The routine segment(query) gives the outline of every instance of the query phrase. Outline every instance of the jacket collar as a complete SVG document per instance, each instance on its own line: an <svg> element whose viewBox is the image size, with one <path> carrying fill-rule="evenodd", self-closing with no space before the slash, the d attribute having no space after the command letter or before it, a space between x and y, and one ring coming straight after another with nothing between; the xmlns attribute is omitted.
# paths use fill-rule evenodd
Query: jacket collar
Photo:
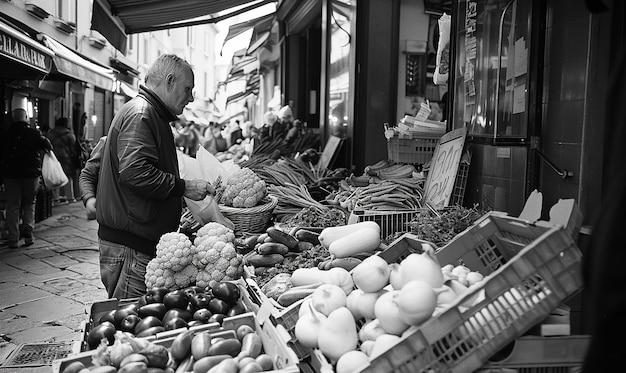
<svg viewBox="0 0 626 373"><path fill-rule="evenodd" d="M168 122L174 121L178 119L178 117L172 113L158 96L154 92L144 85L140 83L139 90L139 96L141 96L152 104L158 112L160 116L164 117Z"/></svg>

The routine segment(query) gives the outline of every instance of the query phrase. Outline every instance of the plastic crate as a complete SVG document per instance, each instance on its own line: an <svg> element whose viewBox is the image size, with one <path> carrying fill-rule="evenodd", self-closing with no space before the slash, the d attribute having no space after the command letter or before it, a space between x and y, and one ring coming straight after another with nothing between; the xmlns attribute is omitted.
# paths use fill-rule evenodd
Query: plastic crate
<svg viewBox="0 0 626 373"><path fill-rule="evenodd" d="M352 224L367 221L374 221L380 226L381 238L385 239L386 237L399 232L407 232L411 229L406 225L422 210L388 211L353 210L351 213L347 224Z"/></svg>
<svg viewBox="0 0 626 373"><path fill-rule="evenodd" d="M397 135L387 140L388 159L397 163L418 164L422 164L428 162L432 157L436 147L441 137L441 134L436 134L421 133L417 134L414 134L410 137L402 135Z"/></svg>
<svg viewBox="0 0 626 373"><path fill-rule="evenodd" d="M299 372L300 370L297 365L298 359L294 352L287 347L282 338L273 325L269 323L265 325L261 326L253 312L250 312L225 319L223 326L218 329L211 329L208 324L190 328L198 332L208 330L213 338L236 338L236 329L242 325L250 325L261 338L264 352L271 356L274 362L274 368L278 371L285 373ZM95 351L86 351L72 355L66 358L54 361L52 365L53 373L61 373L70 364L76 361L80 361L88 367L92 365L92 356ZM186 328L180 328L166 336L152 341L154 343L169 347L176 336L186 330Z"/></svg>
<svg viewBox="0 0 626 373"><path fill-rule="evenodd" d="M362 372L385 372L398 371L423 372L430 371L469 372L478 369L493 355L542 320L563 301L582 287L581 264L582 255L570 235L561 226L553 226L539 222L535 225L515 218L494 214L487 214L474 225L461 233L436 253L441 265L462 263L488 276L485 282L463 296L437 317L432 318L401 339L397 344L371 362ZM381 255L389 262L395 261L420 243L412 234L406 234Z"/></svg>
<svg viewBox="0 0 626 373"><path fill-rule="evenodd" d="M482 366L476 373L503 373L507 372L530 373L557 373L582 372L584 360L591 338L587 334L563 337L549 337L527 336L519 338L498 353L498 360L495 362L495 356Z"/></svg>

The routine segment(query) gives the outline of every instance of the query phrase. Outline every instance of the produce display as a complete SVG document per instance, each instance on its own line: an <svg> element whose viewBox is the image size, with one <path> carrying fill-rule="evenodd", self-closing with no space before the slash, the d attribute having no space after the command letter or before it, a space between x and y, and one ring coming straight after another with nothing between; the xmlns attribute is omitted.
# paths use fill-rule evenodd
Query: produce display
<svg viewBox="0 0 626 373"><path fill-rule="evenodd" d="M253 322L243 320L234 330L199 330L190 329L182 331L171 338L161 341L151 341L144 338L140 338L118 331L113 336L114 342L110 345L104 340L90 353L91 360L77 359L66 364L61 373L97 372L102 373L132 373L153 372L174 373L178 372L211 373L225 372L240 373L250 373L274 370L274 358L264 352L262 337L255 331Z"/></svg>
<svg viewBox="0 0 626 373"><path fill-rule="evenodd" d="M109 344L113 344L116 331L120 331L128 335L139 337L148 337L165 331L191 327L197 325L217 322L221 324L226 317L234 316L247 312L241 301L241 293L237 284L230 282L217 282L211 286L204 288L197 286L192 286L185 289L170 290L165 288L152 288L135 301L109 311L100 316L93 324L87 334L86 341L89 349L95 349L104 338Z"/></svg>
<svg viewBox="0 0 626 373"><path fill-rule="evenodd" d="M330 362L335 364L337 372L347 372L358 371L372 359L383 353L396 343L407 330L420 325L452 305L458 297L462 296L484 281L484 276L461 265L440 267L434 255L434 249L427 244L423 244L423 254L411 253L399 263L390 264L378 255L372 255L364 259L349 272L333 273L336 269L326 271L317 269L300 269L294 272L289 281L298 287L310 289L300 306L294 332L296 339L305 347L319 349Z"/></svg>

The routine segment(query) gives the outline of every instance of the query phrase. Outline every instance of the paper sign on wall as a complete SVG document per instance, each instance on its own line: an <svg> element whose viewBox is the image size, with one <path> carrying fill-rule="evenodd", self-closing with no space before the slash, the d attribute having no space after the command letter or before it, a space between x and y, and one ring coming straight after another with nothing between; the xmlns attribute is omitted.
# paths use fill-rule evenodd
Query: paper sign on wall
<svg viewBox="0 0 626 373"><path fill-rule="evenodd" d="M445 134L441 139L435 150L430 166L425 185L425 191L424 200L429 204L435 208L442 208L448 206L451 197L453 192L455 181L463 151L466 135L466 128L461 128Z"/></svg>

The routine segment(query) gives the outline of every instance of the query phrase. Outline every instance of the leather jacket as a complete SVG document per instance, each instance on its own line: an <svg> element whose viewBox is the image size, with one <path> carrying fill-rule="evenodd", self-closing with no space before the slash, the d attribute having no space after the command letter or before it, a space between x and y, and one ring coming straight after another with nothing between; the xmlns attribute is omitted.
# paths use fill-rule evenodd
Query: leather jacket
<svg viewBox="0 0 626 373"><path fill-rule="evenodd" d="M104 240L127 246L155 257L157 240L165 233L176 231L179 226L185 182L179 177L179 172L176 149L170 123L177 118L149 88L140 85L139 94L123 106L113 119L102 154L102 161L97 189L97 220L99 224L99 237Z"/></svg>

